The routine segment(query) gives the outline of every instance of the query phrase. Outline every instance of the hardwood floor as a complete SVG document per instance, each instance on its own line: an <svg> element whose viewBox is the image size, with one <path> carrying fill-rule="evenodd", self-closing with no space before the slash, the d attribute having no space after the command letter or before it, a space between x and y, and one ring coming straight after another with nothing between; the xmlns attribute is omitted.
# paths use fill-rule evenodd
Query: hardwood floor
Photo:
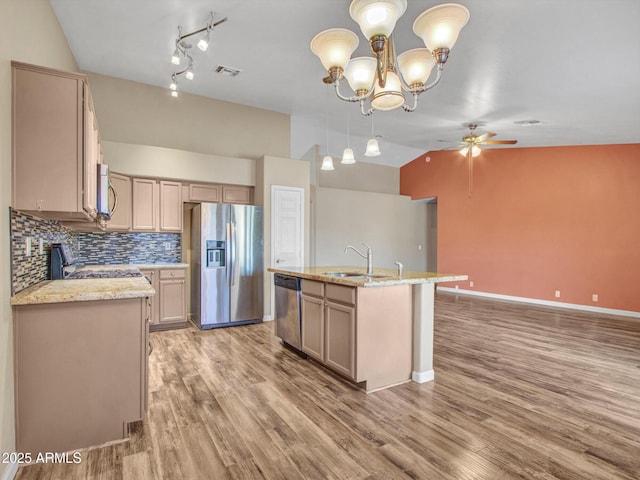
<svg viewBox="0 0 640 480"><path fill-rule="evenodd" d="M436 297L435 351L436 382L422 384L410 383L367 395L310 362L283 348L272 335L273 323L201 332L194 328L152 333L154 348L150 363L150 404L147 421L135 425L129 442L84 452L80 465L38 465L21 468L16 478L25 479L405 479L453 480L468 479L543 479L592 480L639 479L640 466L640 320L440 293Z"/></svg>

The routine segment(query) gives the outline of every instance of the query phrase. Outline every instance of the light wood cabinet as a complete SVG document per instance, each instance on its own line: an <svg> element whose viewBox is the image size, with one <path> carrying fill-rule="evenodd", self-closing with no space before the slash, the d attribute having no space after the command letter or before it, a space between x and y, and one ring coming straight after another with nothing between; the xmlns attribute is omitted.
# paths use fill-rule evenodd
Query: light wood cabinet
<svg viewBox="0 0 640 480"><path fill-rule="evenodd" d="M139 231L155 232L158 228L159 204L159 186L157 181L153 179L139 178L132 178L132 230Z"/></svg>
<svg viewBox="0 0 640 480"><path fill-rule="evenodd" d="M12 99L13 164L12 169L12 207L43 218L66 221L92 221L96 220L97 186L97 165L101 160L100 140L93 106L86 76L82 74L65 72L12 61L13 94Z"/></svg>
<svg viewBox="0 0 640 480"><path fill-rule="evenodd" d="M155 330L171 328L177 328L185 326L187 321L186 302L186 269L145 269L140 271L150 280L152 285L156 292L155 296L151 297L150 312L150 326L151 330Z"/></svg>
<svg viewBox="0 0 640 480"><path fill-rule="evenodd" d="M153 269L145 269L140 271L149 281L156 292L156 295L149 297L148 302L148 307L149 311L148 314L150 328L158 325L159 321L159 310L158 306L159 294L159 275L157 270Z"/></svg>
<svg viewBox="0 0 640 480"><path fill-rule="evenodd" d="M116 208L107 224L107 230L116 231L129 231L132 227L132 183L130 177L116 173L110 173L110 181L117 198L117 203ZM115 205L115 197L113 201Z"/></svg>
<svg viewBox="0 0 640 480"><path fill-rule="evenodd" d="M247 186L240 186L224 185L222 188L222 203L245 204L252 204L252 188Z"/></svg>
<svg viewBox="0 0 640 480"><path fill-rule="evenodd" d="M182 191L182 184L178 182L168 181L159 181L160 195L160 208L159 212L160 220L160 231L177 232L181 232L183 227L183 214Z"/></svg>
<svg viewBox="0 0 640 480"><path fill-rule="evenodd" d="M141 178L132 178L132 231L145 232L182 232L183 223L182 183L173 181L159 181L155 179Z"/></svg>
<svg viewBox="0 0 640 480"><path fill-rule="evenodd" d="M410 285L368 288L361 288L302 279L301 289L302 329L302 351L325 366L354 382L363 384L367 392L408 381L411 375L412 361L412 298Z"/></svg>
<svg viewBox="0 0 640 480"><path fill-rule="evenodd" d="M188 201L193 202L205 202L218 203L222 200L221 187L222 186L213 184L189 184L187 188L188 192Z"/></svg>
<svg viewBox="0 0 640 480"><path fill-rule="evenodd" d="M324 310L324 299L302 293L301 297L302 333L302 351L319 361L324 362L324 335L325 329Z"/></svg>
<svg viewBox="0 0 640 480"><path fill-rule="evenodd" d="M16 306L14 312L14 359L16 410L16 450L24 453L51 452L66 452L125 438L128 434L127 424L144 419L147 402L148 362L148 332L146 298L127 299Z"/></svg>

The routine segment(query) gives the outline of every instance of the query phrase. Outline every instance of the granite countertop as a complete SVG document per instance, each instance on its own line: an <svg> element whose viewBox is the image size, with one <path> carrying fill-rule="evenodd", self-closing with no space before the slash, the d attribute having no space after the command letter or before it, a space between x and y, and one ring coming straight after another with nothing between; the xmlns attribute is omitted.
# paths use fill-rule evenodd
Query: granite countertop
<svg viewBox="0 0 640 480"><path fill-rule="evenodd" d="M71 279L67 280L49 280L41 282L18 293L11 298L11 305L22 305L56 303L120 299L135 298L153 296L156 292L144 277L130 277L126 278Z"/></svg>
<svg viewBox="0 0 640 480"><path fill-rule="evenodd" d="M463 280L469 279L467 275L451 274L405 270L401 278L397 275L397 269L393 269L373 268L373 274L377 276L372 278L356 277L336 277L327 274L333 272L354 272L365 274L367 268L350 266L328 266L324 267L299 267L277 268L268 268L269 272L286 274L300 278L357 287L380 287L398 285L445 282Z"/></svg>
<svg viewBox="0 0 640 480"><path fill-rule="evenodd" d="M149 264L135 263L131 263L127 264L98 265L87 265L80 268L98 268L102 269L117 268L135 268L143 270L144 269L186 269L190 266L186 263L153 263Z"/></svg>

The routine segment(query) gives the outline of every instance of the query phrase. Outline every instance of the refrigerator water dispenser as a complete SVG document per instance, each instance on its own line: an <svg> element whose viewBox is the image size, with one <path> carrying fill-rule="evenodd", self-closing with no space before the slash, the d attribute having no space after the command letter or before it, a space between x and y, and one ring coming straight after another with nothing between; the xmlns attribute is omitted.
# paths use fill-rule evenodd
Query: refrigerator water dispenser
<svg viewBox="0 0 640 480"><path fill-rule="evenodd" d="M207 259L206 264L207 268L214 268L225 267L225 242L223 241L207 240L206 243L207 248L206 257Z"/></svg>

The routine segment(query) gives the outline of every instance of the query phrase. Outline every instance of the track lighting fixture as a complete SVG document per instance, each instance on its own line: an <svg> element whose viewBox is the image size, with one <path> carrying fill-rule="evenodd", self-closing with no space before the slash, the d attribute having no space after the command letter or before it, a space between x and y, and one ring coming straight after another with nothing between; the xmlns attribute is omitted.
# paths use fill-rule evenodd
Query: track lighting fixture
<svg viewBox="0 0 640 480"><path fill-rule="evenodd" d="M209 19L204 27L189 33L183 34L181 26L178 26L178 36L175 41L175 49L171 57L171 63L177 66L181 64L182 59L186 59L188 63L187 67L180 71L174 72L171 77L171 82L169 86L172 97L178 97L177 84L176 78L184 74L188 80L193 80L194 76L194 72L193 68L194 60L189 52L193 45L186 40L190 37L201 34L206 33L204 37L200 38L196 45L203 52L208 49L210 40L210 33L213 28L226 21L226 17L214 23L215 12L210 12Z"/></svg>

